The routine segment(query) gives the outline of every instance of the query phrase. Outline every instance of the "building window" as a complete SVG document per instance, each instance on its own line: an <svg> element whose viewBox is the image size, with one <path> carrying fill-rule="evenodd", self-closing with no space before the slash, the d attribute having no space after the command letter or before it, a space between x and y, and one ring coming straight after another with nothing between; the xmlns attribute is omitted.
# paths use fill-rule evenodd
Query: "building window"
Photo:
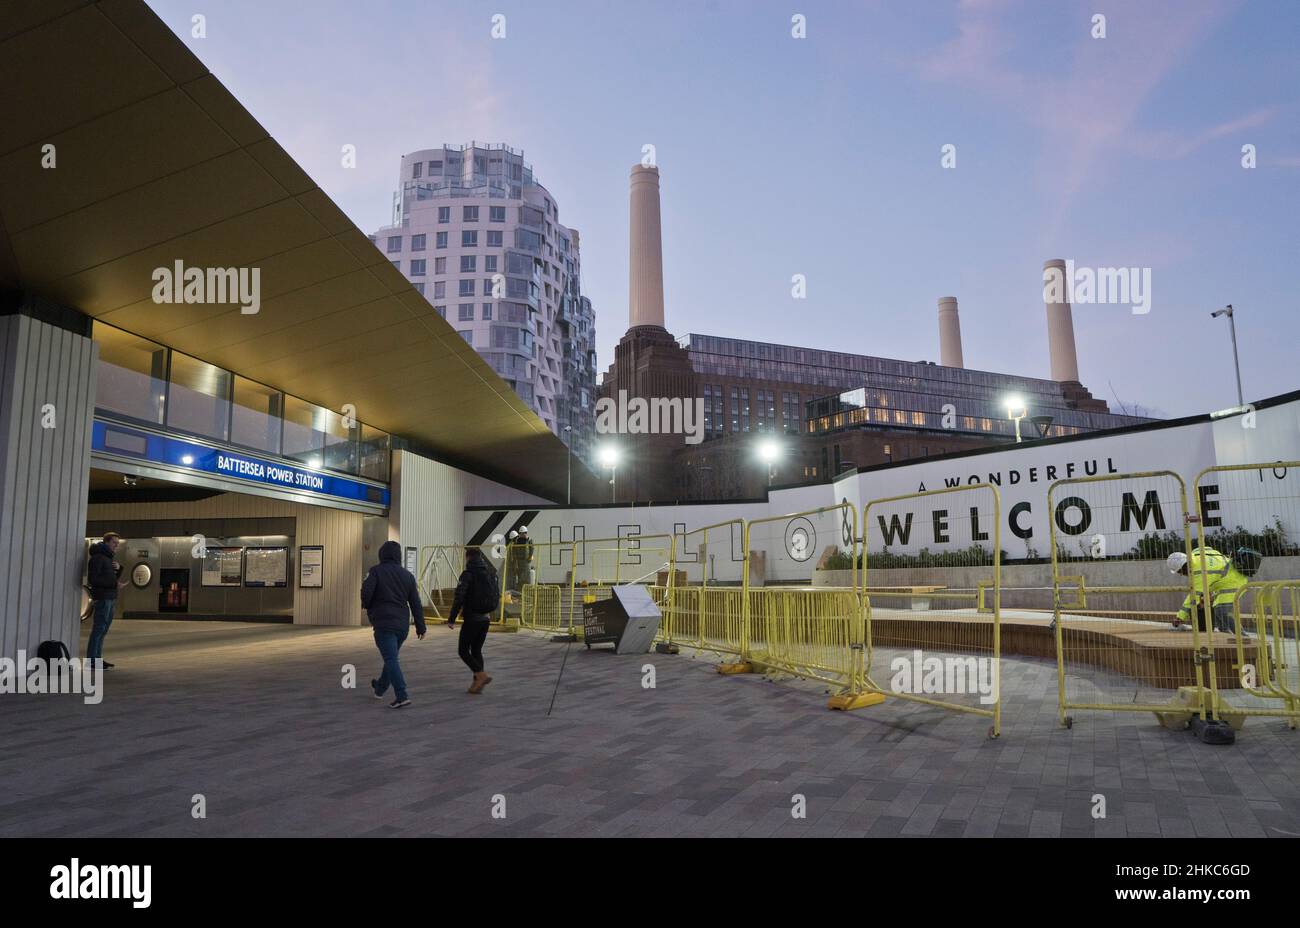
<svg viewBox="0 0 1300 928"><path fill-rule="evenodd" d="M432 160L428 162L428 172L427 170L428 176L441 175L443 171L443 162L440 160Z"/></svg>
<svg viewBox="0 0 1300 928"><path fill-rule="evenodd" d="M458 317L459 321L474 321L474 305L471 303L462 303L458 305Z"/></svg>
<svg viewBox="0 0 1300 928"><path fill-rule="evenodd" d="M740 416L739 396L737 388L731 386L730 393L731 431L734 433L739 431L739 414Z"/></svg>
<svg viewBox="0 0 1300 928"><path fill-rule="evenodd" d="M396 270L397 269L400 273L401 264L400 260L394 260L390 262Z"/></svg>
<svg viewBox="0 0 1300 928"><path fill-rule="evenodd" d="M484 271L490 273L496 273L498 270L498 256L494 255L485 255Z"/></svg>
<svg viewBox="0 0 1300 928"><path fill-rule="evenodd" d="M435 305L434 308L435 312L441 317L445 319L446 317L446 305Z"/></svg>
<svg viewBox="0 0 1300 928"><path fill-rule="evenodd" d="M446 295L446 281L435 281L434 286L434 299L443 299Z"/></svg>
<svg viewBox="0 0 1300 928"><path fill-rule="evenodd" d="M438 208L438 222L441 224L445 224L450 222L450 207L444 206Z"/></svg>
<svg viewBox="0 0 1300 928"><path fill-rule="evenodd" d="M436 249L446 249L448 246L448 232L438 232L436 235Z"/></svg>
<svg viewBox="0 0 1300 928"><path fill-rule="evenodd" d="M423 162L414 162L412 169L412 178L416 179L421 178L424 164Z"/></svg>
<svg viewBox="0 0 1300 928"><path fill-rule="evenodd" d="M413 285L417 292L423 296L425 293L425 284L422 282L414 282Z"/></svg>
<svg viewBox="0 0 1300 928"><path fill-rule="evenodd" d="M502 206L492 206L490 209L490 222L506 222L506 208Z"/></svg>
<svg viewBox="0 0 1300 928"><path fill-rule="evenodd" d="M486 321L492 320L493 316L492 312L493 304L489 302L482 304L481 308L482 312L481 318Z"/></svg>
<svg viewBox="0 0 1300 928"><path fill-rule="evenodd" d="M422 251L426 250L426 246L427 234L416 234L418 235L413 235L411 239L410 250L415 251Z"/></svg>
<svg viewBox="0 0 1300 928"><path fill-rule="evenodd" d="M175 351L171 351L166 423L170 427L224 441L228 435L229 397L232 376L229 372Z"/></svg>
<svg viewBox="0 0 1300 928"><path fill-rule="evenodd" d="M478 235L477 230L462 230L462 247L477 247L478 243Z"/></svg>
<svg viewBox="0 0 1300 928"><path fill-rule="evenodd" d="M486 243L487 247L503 247L503 230L488 230L486 236Z"/></svg>
<svg viewBox="0 0 1300 928"><path fill-rule="evenodd" d="M750 431L751 418L750 413L749 396L749 392L748 388L741 388L740 393L742 431L746 432Z"/></svg>
<svg viewBox="0 0 1300 928"><path fill-rule="evenodd" d="M458 295L463 296L474 296L474 283L473 279L461 279L459 282L459 290Z"/></svg>
<svg viewBox="0 0 1300 928"><path fill-rule="evenodd" d="M446 264L447 260L446 257L435 258L435 274L446 274Z"/></svg>
<svg viewBox="0 0 1300 928"><path fill-rule="evenodd" d="M402 236L389 236L387 239L387 253L393 253L400 252L402 248Z"/></svg>
<svg viewBox="0 0 1300 928"><path fill-rule="evenodd" d="M479 206L463 206L462 211L462 218L464 222L477 222L479 217Z"/></svg>
<svg viewBox="0 0 1300 928"><path fill-rule="evenodd" d="M473 330L458 330L458 334L464 339L467 344L473 345Z"/></svg>
<svg viewBox="0 0 1300 928"><path fill-rule="evenodd" d="M230 442L278 455L280 448L280 425L282 402L282 394L278 391L237 375L234 384Z"/></svg>
<svg viewBox="0 0 1300 928"><path fill-rule="evenodd" d="M477 271L476 262L476 256L472 255L462 255L460 259L460 273L473 273Z"/></svg>
<svg viewBox="0 0 1300 928"><path fill-rule="evenodd" d="M415 259L410 262L410 276L417 277L426 275L426 261L423 259Z"/></svg>

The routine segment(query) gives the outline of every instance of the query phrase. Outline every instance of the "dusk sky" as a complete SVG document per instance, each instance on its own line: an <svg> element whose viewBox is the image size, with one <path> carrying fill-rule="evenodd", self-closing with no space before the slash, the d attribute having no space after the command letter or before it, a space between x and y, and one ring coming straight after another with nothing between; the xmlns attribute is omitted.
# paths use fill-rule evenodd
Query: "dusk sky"
<svg viewBox="0 0 1300 928"><path fill-rule="evenodd" d="M1209 311L1235 305L1246 401L1298 389L1300 152L1300 2L1014 2L621 2L357 0L148 0L156 11L366 233L389 223L401 154L446 143L504 142L520 150L560 205L560 222L581 232L583 289L596 307L600 372L627 325L628 172L654 144L661 175L667 328L913 360L938 359L937 298L958 297L967 367L1044 377L1049 373L1041 272L1046 258L1071 258L1078 266L1151 268L1150 313L1113 305L1074 305L1080 377L1094 395L1174 417L1236 404L1227 324ZM807 299L790 296L794 274L807 275ZM205 14L207 38L192 38L190 17ZM807 16L807 38L790 36L795 13ZM340 165L344 144L357 145L356 169ZM941 167L941 148L956 145L956 168ZM492 16L505 15L506 37L492 38ZM1106 15L1106 38L1091 37L1096 13ZM1256 168L1242 166L1242 146L1255 145Z"/></svg>

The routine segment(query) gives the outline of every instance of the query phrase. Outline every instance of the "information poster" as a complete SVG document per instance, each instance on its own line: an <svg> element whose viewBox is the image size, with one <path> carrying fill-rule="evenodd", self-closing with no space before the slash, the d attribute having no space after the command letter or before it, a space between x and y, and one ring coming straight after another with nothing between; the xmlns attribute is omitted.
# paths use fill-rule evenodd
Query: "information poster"
<svg viewBox="0 0 1300 928"><path fill-rule="evenodd" d="M417 572L418 558L418 549L415 547L407 547L405 550L405 568L413 574Z"/></svg>
<svg viewBox="0 0 1300 928"><path fill-rule="evenodd" d="M323 562L324 546L300 546L300 588L323 588Z"/></svg>
<svg viewBox="0 0 1300 928"><path fill-rule="evenodd" d="M242 577L242 557L244 549L239 547L210 547L206 547L202 567L201 585L205 587L237 587L241 585Z"/></svg>
<svg viewBox="0 0 1300 928"><path fill-rule="evenodd" d="M283 587L287 585L287 557L288 549L284 547L252 547L245 549L244 558L245 573L244 580L244 587Z"/></svg>

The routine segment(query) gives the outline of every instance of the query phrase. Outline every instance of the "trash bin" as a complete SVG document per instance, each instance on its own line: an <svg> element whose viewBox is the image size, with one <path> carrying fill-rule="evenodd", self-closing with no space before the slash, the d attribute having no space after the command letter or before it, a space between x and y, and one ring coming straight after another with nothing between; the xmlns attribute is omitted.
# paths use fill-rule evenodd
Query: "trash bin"
<svg viewBox="0 0 1300 928"><path fill-rule="evenodd" d="M616 654L644 654L649 650L658 632L661 614L646 588L638 585L613 586L610 599L583 604L584 638L588 648L596 644L612 643Z"/></svg>

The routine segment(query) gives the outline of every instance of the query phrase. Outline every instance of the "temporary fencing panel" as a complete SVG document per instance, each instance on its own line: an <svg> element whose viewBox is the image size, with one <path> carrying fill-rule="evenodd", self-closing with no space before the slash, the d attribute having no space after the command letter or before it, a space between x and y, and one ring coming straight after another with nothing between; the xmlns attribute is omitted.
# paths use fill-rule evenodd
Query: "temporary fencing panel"
<svg viewBox="0 0 1300 928"><path fill-rule="evenodd" d="M862 587L866 604L864 690L991 718L990 736L1001 734L1001 509L998 489L990 484L973 484L873 500L864 505Z"/></svg>
<svg viewBox="0 0 1300 928"><path fill-rule="evenodd" d="M1215 663L1228 663L1216 673L1223 714L1285 716L1294 729L1300 712L1300 543L1300 461L1212 467L1198 475L1194 484L1197 509L1195 547L1216 551L1232 564L1233 576L1225 582L1210 570L1201 571L1195 579L1198 597L1231 606L1231 620L1224 623L1225 611L1221 605L1219 628L1233 644L1226 655L1215 649Z"/></svg>
<svg viewBox="0 0 1300 928"><path fill-rule="evenodd" d="M1174 552L1192 553L1187 530L1187 499L1184 480L1174 472L1160 471L1065 479L1051 484L1048 494L1053 596L1053 627L1056 644L1059 708L1062 724L1072 725L1070 710L1165 711L1182 695L1197 712L1207 712L1213 707L1216 678L1228 665L1214 657L1229 658L1231 638L1206 632L1197 621L1174 626L1179 610L1193 592L1191 578L1170 573L1165 560Z"/></svg>

